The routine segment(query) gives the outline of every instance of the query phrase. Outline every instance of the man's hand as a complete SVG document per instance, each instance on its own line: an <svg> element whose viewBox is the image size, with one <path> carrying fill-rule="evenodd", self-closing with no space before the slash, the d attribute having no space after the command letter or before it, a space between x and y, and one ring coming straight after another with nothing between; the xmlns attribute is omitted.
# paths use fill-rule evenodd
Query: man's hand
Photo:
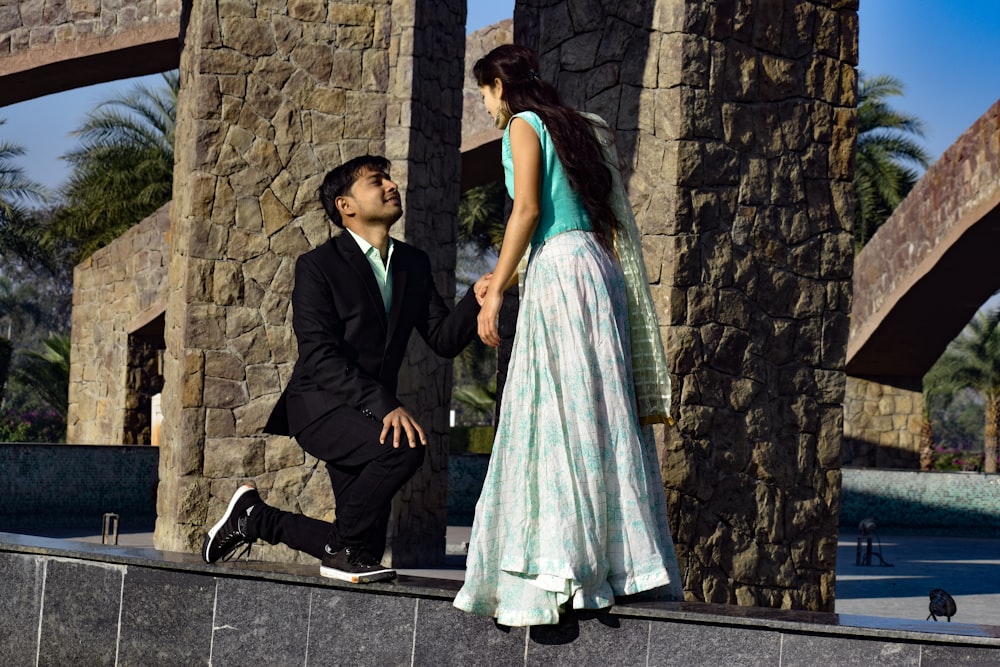
<svg viewBox="0 0 1000 667"><path fill-rule="evenodd" d="M487 273L479 278L473 287L474 294L479 305L482 306L484 302L488 286L493 275L492 273Z"/></svg>
<svg viewBox="0 0 1000 667"><path fill-rule="evenodd" d="M401 432L405 431L410 448L415 448L419 436L420 444L426 446L427 442L424 432L418 423L401 405L385 416L383 420L383 428L379 438L380 444L384 444L391 429L393 436L393 448L400 448Z"/></svg>

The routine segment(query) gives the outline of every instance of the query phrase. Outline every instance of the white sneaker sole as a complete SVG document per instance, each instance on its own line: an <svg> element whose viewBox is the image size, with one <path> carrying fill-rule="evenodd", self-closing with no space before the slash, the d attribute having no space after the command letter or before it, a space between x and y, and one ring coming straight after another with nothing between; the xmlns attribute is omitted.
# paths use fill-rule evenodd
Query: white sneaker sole
<svg viewBox="0 0 1000 667"><path fill-rule="evenodd" d="M320 571L321 576L351 583L369 583L392 579L396 578L396 571L390 568L363 573L354 573L343 571L338 569L321 566Z"/></svg>
<svg viewBox="0 0 1000 667"><path fill-rule="evenodd" d="M225 524L232 514L235 506L239 499L246 493L255 489L255 487L248 485L242 485L234 494L226 510L220 519L208 532L208 539L203 547L202 554L203 559L206 563L210 563L207 556L216 535L223 525Z"/></svg>

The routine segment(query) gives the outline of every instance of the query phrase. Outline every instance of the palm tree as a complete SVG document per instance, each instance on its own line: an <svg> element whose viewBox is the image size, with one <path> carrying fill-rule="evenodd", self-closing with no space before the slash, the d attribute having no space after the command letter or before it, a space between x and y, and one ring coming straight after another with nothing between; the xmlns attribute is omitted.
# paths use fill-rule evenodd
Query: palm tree
<svg viewBox="0 0 1000 667"><path fill-rule="evenodd" d="M871 237L913 187L920 176L914 166L925 168L929 165L928 154L910 137L923 137L923 123L916 117L896 110L889 106L886 98L902 95L904 86L900 81L890 75L880 75L870 78L861 72L859 76L858 107L858 134L854 182L857 200L857 218L854 233L856 248L860 249Z"/></svg>
<svg viewBox="0 0 1000 667"><path fill-rule="evenodd" d="M27 178L23 169L14 164L14 159L25 154L22 146L4 141L0 143L0 255L9 258L13 256L29 261L39 259L39 229L32 219L27 204L44 202L48 194L43 186ZM6 119L0 119L0 125L6 124Z"/></svg>
<svg viewBox="0 0 1000 667"><path fill-rule="evenodd" d="M984 473L997 473L998 437L998 427L1000 423L1000 308L979 312L947 349L925 378L925 387L937 387L937 391L944 393L952 390L968 387L976 391L984 401Z"/></svg>
<svg viewBox="0 0 1000 667"><path fill-rule="evenodd" d="M77 262L114 239L170 200L172 192L174 140L179 74L174 71L162 74L166 86L154 89L140 83L122 96L105 101L88 114L82 126L72 134L81 139L81 146L63 157L73 166L73 172L62 193L67 205L56 214L50 233L52 239L70 239L77 247Z"/></svg>
<svg viewBox="0 0 1000 667"><path fill-rule="evenodd" d="M498 248L502 240L505 227L504 214L505 193L503 181L496 181L482 186L471 188L463 193L460 203L458 216L459 240L473 245L481 251L491 248Z"/></svg>
<svg viewBox="0 0 1000 667"><path fill-rule="evenodd" d="M35 392L47 404L65 418L68 410L69 375L70 363L70 336L56 334L50 336L43 341L44 348L41 352L31 351L21 353L25 358L21 367L15 370L14 374L17 380Z"/></svg>
<svg viewBox="0 0 1000 667"><path fill-rule="evenodd" d="M488 385L480 384L456 386L452 391L452 400L468 408L474 413L482 413L492 424L494 413L496 396L495 391Z"/></svg>
<svg viewBox="0 0 1000 667"><path fill-rule="evenodd" d="M458 215L458 243L456 273L456 292L460 294L477 280L479 276L493 268L505 228L504 210L505 206L505 192L502 180L466 190L461 197ZM454 376L453 405L468 408L473 414L482 413L492 420L496 406L497 356L494 350L483 345L478 339L465 348L454 364ZM510 318L510 310L502 311L502 316Z"/></svg>

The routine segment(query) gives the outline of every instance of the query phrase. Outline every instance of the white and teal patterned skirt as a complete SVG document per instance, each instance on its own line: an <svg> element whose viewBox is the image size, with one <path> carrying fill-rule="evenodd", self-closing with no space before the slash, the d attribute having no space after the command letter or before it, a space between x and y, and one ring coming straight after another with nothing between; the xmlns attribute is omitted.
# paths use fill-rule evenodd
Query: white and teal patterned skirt
<svg viewBox="0 0 1000 667"><path fill-rule="evenodd" d="M615 595L629 595L664 586L657 597L683 599L676 559L667 522L664 495L651 428L638 425L630 362L627 305L622 270L590 233L575 231L558 234L534 249L528 267L494 449L472 529L465 583L453 603L462 610L495 617L501 625L518 626L558 623L560 609L593 609L612 606Z"/></svg>

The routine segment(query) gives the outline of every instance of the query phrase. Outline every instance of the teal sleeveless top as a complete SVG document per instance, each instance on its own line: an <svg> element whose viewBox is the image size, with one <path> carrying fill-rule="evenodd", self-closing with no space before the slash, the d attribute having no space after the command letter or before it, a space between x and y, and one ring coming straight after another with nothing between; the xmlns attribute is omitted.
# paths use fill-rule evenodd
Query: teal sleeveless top
<svg viewBox="0 0 1000 667"><path fill-rule="evenodd" d="M532 237L531 244L537 246L558 233L574 230L592 231L592 227L586 210L580 198L572 188L560 161L550 135L538 115L530 110L516 114L513 118L520 118L529 123L538 135L541 144L542 168L540 195L540 216L537 228ZM508 194L514 199L513 159L511 151L508 122L502 141L502 162L505 174L505 184Z"/></svg>

